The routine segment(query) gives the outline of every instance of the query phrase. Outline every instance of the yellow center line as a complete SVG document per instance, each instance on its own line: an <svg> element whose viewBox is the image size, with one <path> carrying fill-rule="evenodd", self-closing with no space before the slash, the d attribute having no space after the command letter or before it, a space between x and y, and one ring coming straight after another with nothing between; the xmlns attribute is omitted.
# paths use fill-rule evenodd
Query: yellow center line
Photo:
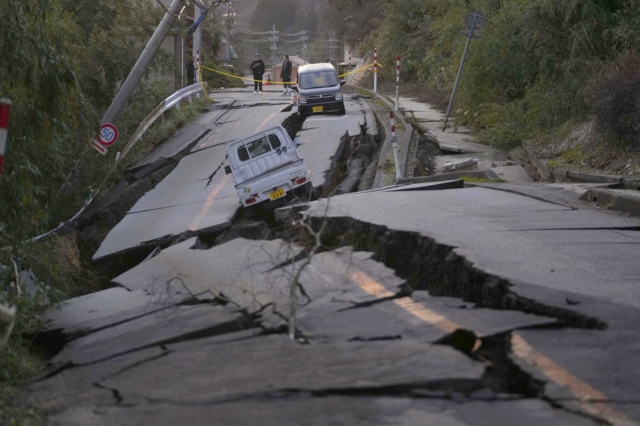
<svg viewBox="0 0 640 426"><path fill-rule="evenodd" d="M569 389L578 400L577 405L586 412L592 415L601 417L615 425L626 426L640 426L640 424L623 413L612 408L605 402L610 399L607 396L572 374L564 368L534 348L519 334L514 332L511 341L512 352L527 364L535 368L556 384ZM449 333L464 327L429 309L408 297L393 300L394 303L420 319ZM349 279L375 298L387 298L395 295L381 284L361 271L351 273Z"/></svg>
<svg viewBox="0 0 640 426"><path fill-rule="evenodd" d="M425 307L421 304L412 300L408 297L393 300L394 303L420 319L448 333L464 327L449 320L443 316ZM372 278L362 272L355 272L350 275L350 279L368 293L378 298L392 297L394 294Z"/></svg>
<svg viewBox="0 0 640 426"><path fill-rule="evenodd" d="M198 215L189 228L190 231L195 231L197 228L200 222L208 212L215 198L226 183L231 175L225 175L221 181L216 185L208 197L204 206Z"/></svg>
<svg viewBox="0 0 640 426"><path fill-rule="evenodd" d="M254 132L258 132L263 126L267 124L269 120L271 120L276 114L280 112L281 111L276 111L269 116L256 128Z"/></svg>
<svg viewBox="0 0 640 426"><path fill-rule="evenodd" d="M616 410L607 405L608 397L587 383L581 380L556 363L548 357L535 349L519 334L514 332L511 339L511 344L512 352L526 364L535 368L541 372L549 379L553 382L562 387L568 388L579 401L576 404L584 410L593 415L602 417L613 424L623 426L638 426L640 423L633 420L623 413Z"/></svg>

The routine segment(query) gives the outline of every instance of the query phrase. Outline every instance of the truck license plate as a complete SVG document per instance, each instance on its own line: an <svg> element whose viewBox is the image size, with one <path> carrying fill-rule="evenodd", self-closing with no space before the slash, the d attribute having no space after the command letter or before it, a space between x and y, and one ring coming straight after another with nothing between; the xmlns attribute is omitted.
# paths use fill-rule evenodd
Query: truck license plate
<svg viewBox="0 0 640 426"><path fill-rule="evenodd" d="M285 190L284 188L280 188L274 191L269 194L270 200L272 201L285 196L286 194Z"/></svg>
<svg viewBox="0 0 640 426"><path fill-rule="evenodd" d="M312 109L313 113L319 112L323 112L323 106L314 106Z"/></svg>

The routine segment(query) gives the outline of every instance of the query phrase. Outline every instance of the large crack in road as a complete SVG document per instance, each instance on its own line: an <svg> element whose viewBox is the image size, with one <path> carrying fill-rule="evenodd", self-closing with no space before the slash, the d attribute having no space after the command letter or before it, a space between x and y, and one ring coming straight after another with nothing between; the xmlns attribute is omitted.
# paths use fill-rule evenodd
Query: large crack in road
<svg viewBox="0 0 640 426"><path fill-rule="evenodd" d="M78 425L211 424L212 415L218 424L357 424L554 425L637 424L629 417L609 405L577 377L530 346L537 333L569 331L603 333L607 327L618 330L615 321L588 314L580 305L574 310L514 291L512 281L485 270L459 252L456 246L418 232L398 229L345 214L316 216L305 202L254 218L239 209L225 225L164 236L106 258L118 276L113 280L140 299L122 319L101 313L104 299L77 301L69 308L97 314L81 332L70 333L71 326L60 318L50 335L68 339L50 371L29 386L32 397L53 424ZM343 136L321 189L324 197L332 197L355 158L373 163L380 142L367 133L365 121L358 134ZM292 114L283 123L291 136L322 130ZM569 230L637 230L631 226L576 227ZM288 318L296 311L296 340L288 340ZM310 256L317 230L321 228L322 250ZM294 311L289 298L292 283L300 294ZM344 192L362 189L360 175ZM148 306L159 301L164 305L151 311ZM582 394L570 393L582 385Z"/></svg>

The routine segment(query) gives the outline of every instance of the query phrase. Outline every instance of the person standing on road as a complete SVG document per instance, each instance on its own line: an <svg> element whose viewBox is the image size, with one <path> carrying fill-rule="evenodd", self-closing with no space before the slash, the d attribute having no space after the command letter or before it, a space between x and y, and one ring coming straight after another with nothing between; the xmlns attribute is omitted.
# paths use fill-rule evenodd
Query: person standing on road
<svg viewBox="0 0 640 426"><path fill-rule="evenodd" d="M195 83L195 68L194 63L192 58L190 58L188 63L187 64L186 69L187 67L187 75L188 85L191 85Z"/></svg>
<svg viewBox="0 0 640 426"><path fill-rule="evenodd" d="M262 92L262 81L265 70L265 66L263 61L261 59L259 53L255 53L255 59L251 65L251 69L253 73L254 85L254 94L258 93L261 94Z"/></svg>
<svg viewBox="0 0 640 426"><path fill-rule="evenodd" d="M292 64L289 60L289 56L284 54L284 61L282 65L282 68L280 76L284 84L283 92L283 96L290 95L291 91L290 86L292 70Z"/></svg>

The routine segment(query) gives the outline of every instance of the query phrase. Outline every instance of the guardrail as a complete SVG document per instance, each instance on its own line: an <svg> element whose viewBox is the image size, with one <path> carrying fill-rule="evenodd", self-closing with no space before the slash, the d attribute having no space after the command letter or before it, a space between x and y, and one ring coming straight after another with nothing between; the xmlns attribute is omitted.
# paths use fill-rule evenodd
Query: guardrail
<svg viewBox="0 0 640 426"><path fill-rule="evenodd" d="M116 160L114 164L107 173L97 189L93 191L91 196L87 200L82 208L68 221L62 224L56 228L34 238L34 240L39 240L56 231L69 222L76 219L90 206L94 199L106 182L110 176L121 162L126 155L140 139L146 131L164 112L177 105L184 99L200 92L204 92L205 88L205 84L199 82L179 90L167 98L156 107L140 124Z"/></svg>
<svg viewBox="0 0 640 426"><path fill-rule="evenodd" d="M176 92L161 103L142 121L137 129L134 133L129 141L125 146L114 167L118 165L126 155L133 147L153 123L165 112L171 108L179 104L179 102L187 97L204 91L202 83L194 83L194 84L186 87Z"/></svg>

